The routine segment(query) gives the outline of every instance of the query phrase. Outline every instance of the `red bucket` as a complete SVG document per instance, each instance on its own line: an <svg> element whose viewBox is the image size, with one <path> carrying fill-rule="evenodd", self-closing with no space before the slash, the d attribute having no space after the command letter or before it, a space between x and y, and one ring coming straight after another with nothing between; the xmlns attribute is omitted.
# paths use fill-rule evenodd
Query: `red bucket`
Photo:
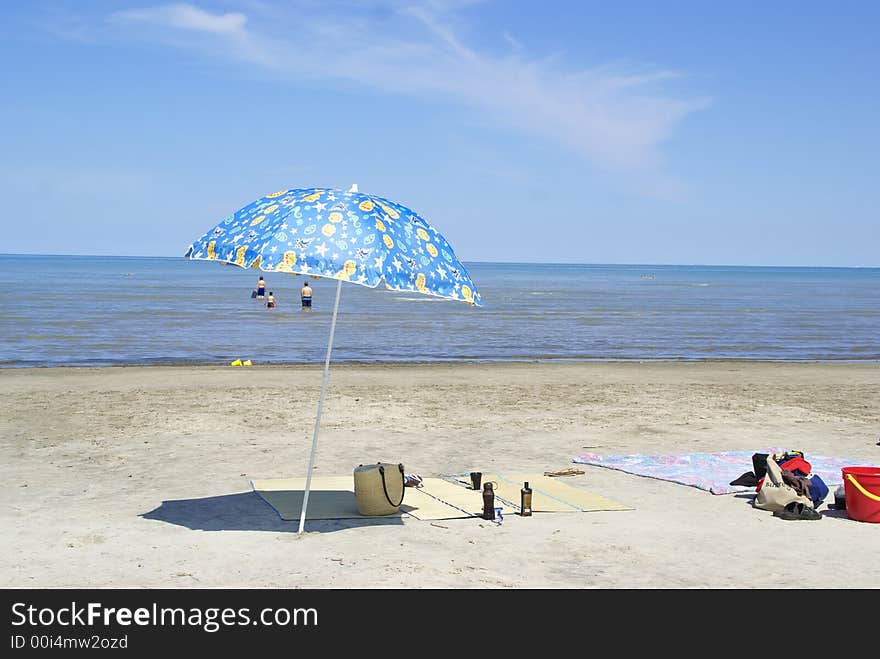
<svg viewBox="0 0 880 659"><path fill-rule="evenodd" d="M850 518L859 521L875 523L880 523L880 467L846 467L842 468L847 513Z"/></svg>

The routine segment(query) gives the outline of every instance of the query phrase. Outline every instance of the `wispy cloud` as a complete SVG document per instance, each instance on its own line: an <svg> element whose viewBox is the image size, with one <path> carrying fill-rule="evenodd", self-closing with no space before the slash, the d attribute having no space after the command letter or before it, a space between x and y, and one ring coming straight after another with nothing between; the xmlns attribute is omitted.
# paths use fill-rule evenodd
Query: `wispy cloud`
<svg viewBox="0 0 880 659"><path fill-rule="evenodd" d="M497 36L510 47L507 52L492 52L469 45L464 1L337 3L304 1L293 4L240 3L236 11L215 12L190 4L173 4L118 11L108 21L117 30L141 30L142 36L255 66L289 79L324 78L349 82L399 95L431 96L458 102L479 111L487 122L501 122L513 129L546 139L575 151L605 169L645 171L661 164L661 145L688 115L708 105L705 98L680 98L664 90L663 85L680 77L677 72L662 70L643 71L623 66L565 70L563 57L541 58L530 56L519 38L500 28Z"/></svg>
<svg viewBox="0 0 880 659"><path fill-rule="evenodd" d="M135 22L142 22L168 26L173 28L222 35L243 35L247 19L244 14L236 12L214 14L192 5L184 4L174 4L156 7L126 10L115 13L111 16L111 20Z"/></svg>

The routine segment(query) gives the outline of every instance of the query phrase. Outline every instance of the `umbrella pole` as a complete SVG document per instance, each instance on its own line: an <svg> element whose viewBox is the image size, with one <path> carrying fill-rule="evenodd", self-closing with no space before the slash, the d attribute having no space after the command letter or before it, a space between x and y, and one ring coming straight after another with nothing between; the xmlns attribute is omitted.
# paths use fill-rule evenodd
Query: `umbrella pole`
<svg viewBox="0 0 880 659"><path fill-rule="evenodd" d="M309 461L305 488L298 533L303 534L313 468L323 403L325 398L327 384L329 376L329 367L342 285L341 278L338 282L329 337L323 374L321 390L318 405L314 430L313 439Z"/></svg>

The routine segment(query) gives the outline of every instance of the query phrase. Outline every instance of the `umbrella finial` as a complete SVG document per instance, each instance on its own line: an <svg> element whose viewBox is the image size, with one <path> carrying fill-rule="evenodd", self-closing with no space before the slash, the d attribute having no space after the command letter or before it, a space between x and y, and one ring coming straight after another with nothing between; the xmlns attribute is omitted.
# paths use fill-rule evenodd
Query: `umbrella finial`
<svg viewBox="0 0 880 659"><path fill-rule="evenodd" d="M353 193L357 193L358 191L358 187L357 183L353 183L348 191L348 192Z"/></svg>

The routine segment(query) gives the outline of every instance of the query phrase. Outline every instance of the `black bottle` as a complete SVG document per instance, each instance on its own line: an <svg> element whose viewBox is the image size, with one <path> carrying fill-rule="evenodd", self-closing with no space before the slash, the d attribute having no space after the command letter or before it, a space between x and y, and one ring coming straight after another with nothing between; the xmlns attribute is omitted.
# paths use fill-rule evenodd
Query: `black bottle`
<svg viewBox="0 0 880 659"><path fill-rule="evenodd" d="M494 500L495 496L491 482L486 482L482 493L483 501L483 511L482 518L488 520L495 520L495 513Z"/></svg>
<svg viewBox="0 0 880 659"><path fill-rule="evenodd" d="M532 516L532 492L528 482L524 482L524 486L521 490L521 516Z"/></svg>

